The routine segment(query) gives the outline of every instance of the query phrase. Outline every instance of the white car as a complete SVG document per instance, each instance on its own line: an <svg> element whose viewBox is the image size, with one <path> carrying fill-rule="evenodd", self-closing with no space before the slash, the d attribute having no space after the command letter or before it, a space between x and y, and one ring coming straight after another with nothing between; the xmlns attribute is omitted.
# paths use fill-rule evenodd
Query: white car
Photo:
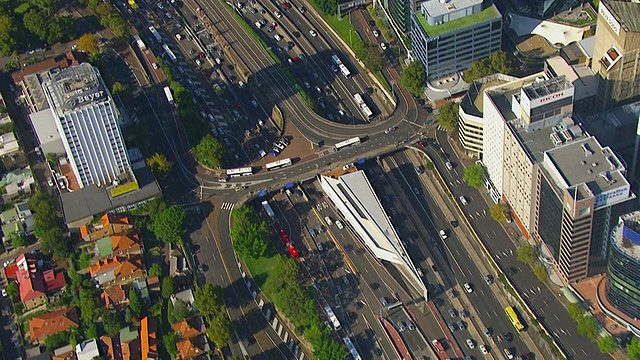
<svg viewBox="0 0 640 360"><path fill-rule="evenodd" d="M309 29L309 33L312 37L316 37L317 36L317 32L315 30L311 29L310 31Z"/></svg>
<svg viewBox="0 0 640 360"><path fill-rule="evenodd" d="M388 128L383 132L386 134L388 134L394 131L395 129L396 131L396 127L395 126L393 127Z"/></svg>
<svg viewBox="0 0 640 360"><path fill-rule="evenodd" d="M446 233L443 229L440 229L439 232L440 237L444 240L448 238L447 234Z"/></svg>
<svg viewBox="0 0 640 360"><path fill-rule="evenodd" d="M221 64L222 63L222 59L218 58L215 58L215 62L218 64Z"/></svg>
<svg viewBox="0 0 640 360"><path fill-rule="evenodd" d="M472 288L470 283L466 282L468 283L464 283L463 286L466 292L470 294L471 293L473 293L473 288Z"/></svg>
<svg viewBox="0 0 640 360"><path fill-rule="evenodd" d="M446 167L449 171L453 170L453 167L451 162L449 161L448 160L445 164Z"/></svg>
<svg viewBox="0 0 640 360"><path fill-rule="evenodd" d="M153 69L157 69L159 68L158 64L154 62L153 64L152 62L152 67Z"/></svg>
<svg viewBox="0 0 640 360"><path fill-rule="evenodd" d="M379 36L379 32L377 30L373 30L372 32L374 36L374 37L378 37Z"/></svg>
<svg viewBox="0 0 640 360"><path fill-rule="evenodd" d="M506 347L503 351L506 357L511 360L511 359L515 358L514 357L511 351L507 348Z"/></svg>
<svg viewBox="0 0 640 360"><path fill-rule="evenodd" d="M467 205L468 203L465 197L464 196L460 196L459 199L462 205Z"/></svg>
<svg viewBox="0 0 640 360"><path fill-rule="evenodd" d="M279 11L275 11L274 14L276 18L281 18L282 16L282 15Z"/></svg>
<svg viewBox="0 0 640 360"><path fill-rule="evenodd" d="M162 3L158 3L157 5L159 9L163 9L164 7Z"/></svg>
<svg viewBox="0 0 640 360"><path fill-rule="evenodd" d="M276 34L275 33L274 38L276 41L281 41L283 39L282 36L278 35L280 34Z"/></svg>
<svg viewBox="0 0 640 360"><path fill-rule="evenodd" d="M474 340L468 339L466 341L467 346L471 349L475 348L475 345L473 341Z"/></svg>
<svg viewBox="0 0 640 360"><path fill-rule="evenodd" d="M383 51L386 51L387 49L387 44L383 42L384 43L380 43L380 45Z"/></svg>
<svg viewBox="0 0 640 360"><path fill-rule="evenodd" d="M488 355L488 350L486 346L483 344L479 346L480 349L482 353L486 355L487 353Z"/></svg>
<svg viewBox="0 0 640 360"><path fill-rule="evenodd" d="M255 24L255 25L259 30L263 25L260 21L256 21Z"/></svg>
<svg viewBox="0 0 640 360"><path fill-rule="evenodd" d="M175 36L177 40L182 40L182 35L178 33L176 33Z"/></svg>
<svg viewBox="0 0 640 360"><path fill-rule="evenodd" d="M338 229L342 230L344 227L342 223L340 222L342 221L336 220L335 223L338 228Z"/></svg>
<svg viewBox="0 0 640 360"><path fill-rule="evenodd" d="M332 220L331 222L330 216L329 218L328 216L324 218L326 223L328 224L326 225L330 225L328 226L332 225Z"/></svg>
<svg viewBox="0 0 640 360"><path fill-rule="evenodd" d="M168 19L171 19L172 18L172 14L169 12L168 12L165 14Z"/></svg>

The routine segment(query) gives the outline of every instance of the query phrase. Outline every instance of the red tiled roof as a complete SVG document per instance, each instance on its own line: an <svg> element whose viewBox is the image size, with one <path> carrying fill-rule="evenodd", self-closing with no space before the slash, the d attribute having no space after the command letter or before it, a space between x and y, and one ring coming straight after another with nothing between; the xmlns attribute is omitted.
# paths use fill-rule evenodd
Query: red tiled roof
<svg viewBox="0 0 640 360"><path fill-rule="evenodd" d="M176 344L177 349L179 353L176 359L190 359L195 357L200 356L204 353L204 342L202 337L196 337L194 338L179 340Z"/></svg>
<svg viewBox="0 0 640 360"><path fill-rule="evenodd" d="M78 318L77 309L74 307L69 308L52 312L42 315L33 317L28 321L29 331L31 339L44 340L47 336L67 330L72 326L78 326Z"/></svg>
<svg viewBox="0 0 640 360"><path fill-rule="evenodd" d="M104 355L106 360L122 360L122 353L120 347L119 332L114 335L105 335L100 337L100 340L104 346L101 347L106 350Z"/></svg>
<svg viewBox="0 0 640 360"><path fill-rule="evenodd" d="M193 316L193 317L177 322L173 324L173 330L179 333L182 338L185 339L193 337L202 334L202 328L201 323L198 317Z"/></svg>
<svg viewBox="0 0 640 360"><path fill-rule="evenodd" d="M43 276L45 284L46 290L47 292L51 292L55 290L63 288L66 284L66 280L63 272L58 272L56 275L53 270L48 270L43 272Z"/></svg>
<svg viewBox="0 0 640 360"><path fill-rule="evenodd" d="M46 296L46 290L44 282L41 273L39 273L37 269L30 269L25 270L19 269L16 274L16 279L18 283L19 287L19 295L22 302L26 302L40 297Z"/></svg>
<svg viewBox="0 0 640 360"><path fill-rule="evenodd" d="M104 289L101 296L105 302L105 306L115 305L127 300L126 295L122 286L118 285L108 288Z"/></svg>
<svg viewBox="0 0 640 360"><path fill-rule="evenodd" d="M136 229L125 234L120 234L112 235L111 237L113 256L124 256L130 254L138 253L141 251L142 245L139 234L139 230Z"/></svg>
<svg viewBox="0 0 640 360"><path fill-rule="evenodd" d="M5 268L5 272L7 279L15 278L18 270L17 265L13 264L6 267Z"/></svg>
<svg viewBox="0 0 640 360"><path fill-rule="evenodd" d="M55 67L59 67L64 69L73 65L78 65L81 61L75 58L78 54L71 51L61 56L57 57L48 59L23 67L16 71L11 74L13 80L16 85L23 80L25 76L46 71Z"/></svg>
<svg viewBox="0 0 640 360"><path fill-rule="evenodd" d="M143 360L152 359L158 359L157 344L156 332L154 319L148 316L141 320L140 325L141 356Z"/></svg>
<svg viewBox="0 0 640 360"><path fill-rule="evenodd" d="M116 259L112 259L106 258L95 263L94 265L90 266L90 275L93 277L100 273L110 270L113 270L122 264Z"/></svg>

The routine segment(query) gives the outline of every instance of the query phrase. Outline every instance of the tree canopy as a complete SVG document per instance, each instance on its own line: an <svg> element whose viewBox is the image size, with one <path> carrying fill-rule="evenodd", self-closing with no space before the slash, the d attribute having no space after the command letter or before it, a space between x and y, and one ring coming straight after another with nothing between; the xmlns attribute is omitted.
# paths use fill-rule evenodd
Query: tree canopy
<svg viewBox="0 0 640 360"><path fill-rule="evenodd" d="M370 70L374 72L379 71L383 69L387 61L385 57L377 43L373 43L368 41L362 41L356 46L354 50L356 54L365 64Z"/></svg>
<svg viewBox="0 0 640 360"><path fill-rule="evenodd" d="M327 15L336 15L337 11L338 1L336 0L313 0L313 1L322 13L323 13Z"/></svg>
<svg viewBox="0 0 640 360"><path fill-rule="evenodd" d="M141 315L143 311L144 305L143 301L140 295L136 289L135 287L131 287L129 291L129 305L132 311L137 315Z"/></svg>
<svg viewBox="0 0 640 360"><path fill-rule="evenodd" d="M543 266L536 266L534 269L534 273L536 277L539 281L544 281L548 278L548 274L547 269Z"/></svg>
<svg viewBox="0 0 640 360"><path fill-rule="evenodd" d="M197 162L209 168L220 168L222 165L222 161L226 151L224 144L210 134L207 134L200 142L199 144L192 148L192 152Z"/></svg>
<svg viewBox="0 0 640 360"><path fill-rule="evenodd" d="M180 321L187 318L191 317L193 314L193 312L186 303L182 300L178 298L175 298L172 303L173 303L173 318L174 322Z"/></svg>
<svg viewBox="0 0 640 360"><path fill-rule="evenodd" d="M449 102L445 104L440 108L439 118L438 122L440 126L446 130L453 130L457 125L459 121L459 105L453 102Z"/></svg>
<svg viewBox="0 0 640 360"><path fill-rule="evenodd" d="M618 346L618 345L614 339L609 335L606 336L601 338L598 342L598 346L601 352L605 354L610 354L617 350Z"/></svg>
<svg viewBox="0 0 640 360"><path fill-rule="evenodd" d="M485 170L483 166L479 164L475 164L464 168L463 181L473 188L480 189L484 184L485 174Z"/></svg>
<svg viewBox="0 0 640 360"><path fill-rule="evenodd" d="M225 346L230 342L232 338L233 328L232 324L230 320L224 312L218 312L212 319L207 330L207 335L212 342L214 342L217 348L221 348Z"/></svg>
<svg viewBox="0 0 640 360"><path fill-rule="evenodd" d="M491 218L500 223L504 223L510 220L510 216L507 207L504 203L500 202L490 207L490 212Z"/></svg>
<svg viewBox="0 0 640 360"><path fill-rule="evenodd" d="M403 86L410 92L415 96L422 96L424 92L424 88L426 84L426 74L424 65L421 62L413 60L402 72L400 81Z"/></svg>
<svg viewBox="0 0 640 360"><path fill-rule="evenodd" d="M209 284L206 284L196 289L194 296L194 304L203 316L213 315L224 310L223 294L223 290L221 287Z"/></svg>
<svg viewBox="0 0 640 360"><path fill-rule="evenodd" d="M17 28L15 19L7 14L0 14L0 54L5 55L9 55L15 49L16 43Z"/></svg>
<svg viewBox="0 0 640 360"><path fill-rule="evenodd" d="M628 353L629 358L633 360L640 360L640 341L637 337L633 337L630 342L626 345L626 349Z"/></svg>
<svg viewBox="0 0 640 360"><path fill-rule="evenodd" d="M595 320L593 316L589 315L588 316L584 316L578 320L578 326L577 324L578 331L581 335L585 336L591 340L595 342L598 334Z"/></svg>
<svg viewBox="0 0 640 360"><path fill-rule="evenodd" d="M258 258L262 256L266 250L268 245L267 241L269 233L269 227L266 221L260 220L258 215L253 208L245 204L239 208L233 210L232 214L234 221L233 227L230 233L231 238L233 241L233 247L239 257L244 259L249 258Z"/></svg>
<svg viewBox="0 0 640 360"><path fill-rule="evenodd" d="M34 234L41 239L42 248L40 249L45 253L49 254L51 253L60 258L68 257L72 253L74 244L72 238L64 236L63 232L59 225L60 221L57 215L55 204L55 200L50 194L43 192L38 192L28 200L28 204L33 214L34 224Z"/></svg>
<svg viewBox="0 0 640 360"><path fill-rule="evenodd" d="M504 51L499 51L486 58L479 59L473 62L471 66L463 73L463 80L468 83L472 82L483 77L491 75L496 73L509 74L513 72L513 64L511 60Z"/></svg>
<svg viewBox="0 0 640 360"><path fill-rule="evenodd" d="M173 278L169 276L165 277L164 276L161 286L161 294L164 299L168 299L174 294L176 287L175 282Z"/></svg>
<svg viewBox="0 0 640 360"><path fill-rule="evenodd" d="M530 244L525 244L519 247L518 247L516 251L517 259L519 261L530 265L534 263L536 259L536 255L535 248Z"/></svg>
<svg viewBox="0 0 640 360"><path fill-rule="evenodd" d="M165 176L171 172L172 168L172 163L168 161L167 157L164 154L155 152L151 157L146 159L146 163L152 170L156 175L161 176Z"/></svg>
<svg viewBox="0 0 640 360"><path fill-rule="evenodd" d="M177 205L173 205L156 214L151 218L152 222L148 228L156 235L154 236L166 243L178 244L182 243L182 236L187 232L185 224L186 214L183 208Z"/></svg>

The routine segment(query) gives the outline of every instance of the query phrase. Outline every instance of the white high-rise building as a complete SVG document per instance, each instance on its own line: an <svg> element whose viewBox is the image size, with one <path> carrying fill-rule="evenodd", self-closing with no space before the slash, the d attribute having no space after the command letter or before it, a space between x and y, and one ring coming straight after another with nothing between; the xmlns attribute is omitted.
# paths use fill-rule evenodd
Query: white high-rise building
<svg viewBox="0 0 640 360"><path fill-rule="evenodd" d="M49 79L42 83L45 96L53 113L56 127L60 135L70 165L80 188L93 184L99 187L111 185L125 178L131 179L132 173L123 137L118 124L121 116L97 69L86 62L51 74Z"/></svg>

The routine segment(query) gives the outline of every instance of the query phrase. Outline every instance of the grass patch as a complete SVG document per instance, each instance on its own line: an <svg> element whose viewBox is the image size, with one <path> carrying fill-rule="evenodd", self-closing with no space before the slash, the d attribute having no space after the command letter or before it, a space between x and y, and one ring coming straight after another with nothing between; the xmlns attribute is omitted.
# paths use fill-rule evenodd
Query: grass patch
<svg viewBox="0 0 640 360"><path fill-rule="evenodd" d="M500 15L494 7L495 6L491 6L478 13L451 21L446 22L440 25L431 26L420 12L415 14L416 18L423 29L429 37L433 37L458 29L466 27L491 19L500 17Z"/></svg>
<svg viewBox="0 0 640 360"><path fill-rule="evenodd" d="M383 75L381 71L376 71L375 74L376 77L382 85L387 91L392 92L391 86L389 84L386 79Z"/></svg>
<svg viewBox="0 0 640 360"><path fill-rule="evenodd" d="M28 2L24 2L17 7L16 7L14 11L18 14L22 14L26 13L30 6Z"/></svg>
<svg viewBox="0 0 640 360"><path fill-rule="evenodd" d="M336 17L338 16L324 16L325 19L352 49L355 49L360 44L361 40L359 34L356 30L354 26L350 23L348 17L343 17L341 20Z"/></svg>
<svg viewBox="0 0 640 360"><path fill-rule="evenodd" d="M249 258L244 261L252 277L255 281L258 287L262 288L269 276L269 275L276 265L278 254L275 248L271 245L270 245L264 255L264 256L257 259L253 259Z"/></svg>

